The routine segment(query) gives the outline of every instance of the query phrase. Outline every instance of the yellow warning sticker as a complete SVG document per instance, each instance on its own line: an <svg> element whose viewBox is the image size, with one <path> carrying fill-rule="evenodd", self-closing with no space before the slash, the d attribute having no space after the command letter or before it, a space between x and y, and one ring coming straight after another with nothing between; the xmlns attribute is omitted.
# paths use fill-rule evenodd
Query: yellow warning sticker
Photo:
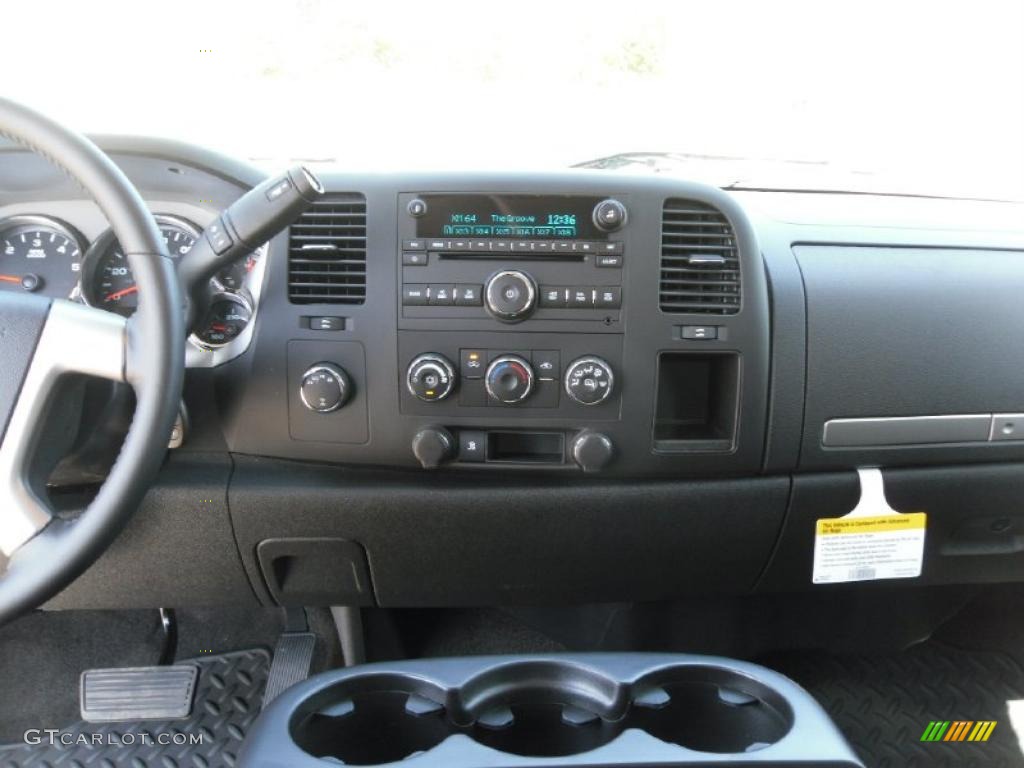
<svg viewBox="0 0 1024 768"><path fill-rule="evenodd" d="M927 518L925 512L895 513L880 515L849 515L839 518L817 520L814 551L813 583L837 583L884 579L911 578L921 576Z"/></svg>
<svg viewBox="0 0 1024 768"><path fill-rule="evenodd" d="M914 512L865 517L848 517L828 519L821 519L817 521L817 536L864 533L876 533L919 529L923 530L926 526L926 512Z"/></svg>

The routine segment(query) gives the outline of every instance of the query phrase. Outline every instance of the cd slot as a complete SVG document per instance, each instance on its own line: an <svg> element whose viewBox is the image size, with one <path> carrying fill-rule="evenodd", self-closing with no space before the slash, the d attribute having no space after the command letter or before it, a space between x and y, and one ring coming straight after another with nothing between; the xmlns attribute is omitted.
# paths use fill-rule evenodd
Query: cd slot
<svg viewBox="0 0 1024 768"><path fill-rule="evenodd" d="M505 253L470 252L445 252L430 252L443 260L475 261L482 260L487 260L549 262L560 262L583 263L585 254L563 253L553 253L535 254L518 252L513 254Z"/></svg>

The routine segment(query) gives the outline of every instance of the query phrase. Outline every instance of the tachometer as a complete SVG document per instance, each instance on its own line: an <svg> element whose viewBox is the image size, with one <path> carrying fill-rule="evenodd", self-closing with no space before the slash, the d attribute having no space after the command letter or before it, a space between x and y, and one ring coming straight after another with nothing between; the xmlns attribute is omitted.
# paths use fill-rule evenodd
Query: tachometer
<svg viewBox="0 0 1024 768"><path fill-rule="evenodd" d="M129 316L137 309L137 287L127 259L112 232L108 230L92 246L86 256L86 267L83 283L83 292L86 299L91 305ZM169 255L173 258L179 258L190 250L200 235L198 228L190 222L176 217L160 215L154 216L167 245Z"/></svg>
<svg viewBox="0 0 1024 768"><path fill-rule="evenodd" d="M52 297L71 297L77 292L84 248L82 236L70 226L50 217L27 215L12 217L0 223L0 290L39 292Z"/></svg>

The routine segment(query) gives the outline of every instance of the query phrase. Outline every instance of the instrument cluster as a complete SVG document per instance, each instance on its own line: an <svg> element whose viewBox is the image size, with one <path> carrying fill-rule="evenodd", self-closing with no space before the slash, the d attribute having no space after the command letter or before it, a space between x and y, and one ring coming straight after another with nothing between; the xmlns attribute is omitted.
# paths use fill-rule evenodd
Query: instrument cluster
<svg viewBox="0 0 1024 768"><path fill-rule="evenodd" d="M127 259L113 231L108 228L91 243L72 225L56 217L32 214L10 217L0 222L0 291L26 291L80 302L125 316L133 314L138 305L138 289ZM252 320L259 291L265 247L246 255L211 278L211 300L189 341L198 352L216 352L241 338ZM191 250L203 229L181 216L156 214L155 218L172 259L179 259ZM199 366L201 358L190 351L189 359Z"/></svg>

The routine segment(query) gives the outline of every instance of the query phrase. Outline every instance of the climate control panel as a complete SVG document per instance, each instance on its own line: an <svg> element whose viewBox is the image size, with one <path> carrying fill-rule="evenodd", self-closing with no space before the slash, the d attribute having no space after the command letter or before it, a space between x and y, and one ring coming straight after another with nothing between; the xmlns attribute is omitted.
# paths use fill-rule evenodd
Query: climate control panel
<svg viewBox="0 0 1024 768"><path fill-rule="evenodd" d="M629 379L621 367L621 336L602 334L487 333L483 332L443 333L402 331L399 335L399 370L403 380L401 407L403 413L435 416L486 415L487 423L512 424L521 416L531 415L541 419L570 418L584 420L617 418L622 388Z"/></svg>

